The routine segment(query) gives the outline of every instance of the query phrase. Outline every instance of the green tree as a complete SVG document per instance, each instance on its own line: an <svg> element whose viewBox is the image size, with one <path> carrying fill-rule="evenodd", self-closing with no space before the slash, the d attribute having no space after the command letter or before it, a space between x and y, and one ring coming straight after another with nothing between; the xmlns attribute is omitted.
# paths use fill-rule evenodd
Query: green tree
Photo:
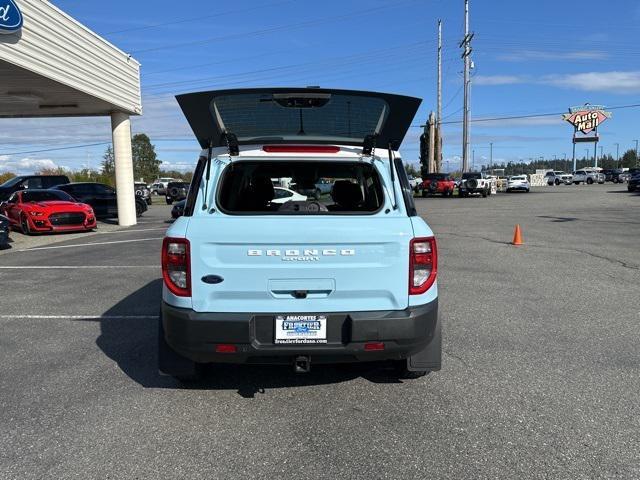
<svg viewBox="0 0 640 480"><path fill-rule="evenodd" d="M416 167L412 164L408 163L404 163L404 167L406 172L408 176L419 177L420 173Z"/></svg>
<svg viewBox="0 0 640 480"><path fill-rule="evenodd" d="M622 157L622 167L628 168L632 167L636 167L638 163L638 158L637 158L635 150L631 149L630 149L626 151Z"/></svg>
<svg viewBox="0 0 640 480"><path fill-rule="evenodd" d="M105 152L103 156L103 160L101 164L102 174L111 177L115 177L115 162L113 149L110 145Z"/></svg>
<svg viewBox="0 0 640 480"><path fill-rule="evenodd" d="M5 173L0 173L0 184L2 184L16 176L14 173L10 172L3 172Z"/></svg>
<svg viewBox="0 0 640 480"><path fill-rule="evenodd" d="M151 182L157 177L160 172L160 167L161 161L157 159L157 155L155 151L155 147L151 142L149 138L146 134L135 134L132 139L132 148L134 175L135 180L145 179L143 181Z"/></svg>

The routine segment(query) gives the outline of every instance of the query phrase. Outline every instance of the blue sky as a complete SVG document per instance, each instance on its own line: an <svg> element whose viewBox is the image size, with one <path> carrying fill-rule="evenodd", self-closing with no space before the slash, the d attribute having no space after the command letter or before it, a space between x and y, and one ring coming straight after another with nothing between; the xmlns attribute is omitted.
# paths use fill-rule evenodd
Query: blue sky
<svg viewBox="0 0 640 480"><path fill-rule="evenodd" d="M463 30L463 0L365 0L312 2L300 0L242 0L227 2L198 0L139 2L119 0L100 2L60 0L53 3L142 63L143 116L133 120L134 133L148 132L167 168L190 169L200 151L172 96L178 93L223 88L258 86L319 86L386 91L417 96L425 100L413 125L423 124L436 99L436 19L443 19L444 49L443 105L444 129L444 154L450 168L457 167L461 153L461 125L462 81L459 43ZM633 0L564 2L554 1L471 0L471 30L475 32L473 57L472 118L482 118L564 112L569 106L590 103L618 107L640 103L640 50L637 45L640 28L640 2ZM31 171L41 166L98 167L105 145L36 153L19 153L50 148L110 141L109 119L2 120L5 141L0 146L0 170ZM571 155L571 127L556 116L472 123L471 138L477 164L487 163L490 142L494 142L494 161ZM624 152L639 136L636 108L613 109L613 117L600 128L603 150L615 154L616 141ZM411 129L401 149L405 161L417 163L419 127Z"/></svg>

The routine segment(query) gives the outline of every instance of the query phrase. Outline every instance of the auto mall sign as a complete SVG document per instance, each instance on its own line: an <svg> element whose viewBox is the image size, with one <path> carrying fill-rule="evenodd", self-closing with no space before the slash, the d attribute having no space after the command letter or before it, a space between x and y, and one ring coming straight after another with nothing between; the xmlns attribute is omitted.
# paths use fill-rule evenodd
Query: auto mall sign
<svg viewBox="0 0 640 480"><path fill-rule="evenodd" d="M599 125L611 117L611 112L606 112L604 106L586 104L581 106L569 108L569 113L563 115L563 119L573 125L575 130L587 134L597 129Z"/></svg>

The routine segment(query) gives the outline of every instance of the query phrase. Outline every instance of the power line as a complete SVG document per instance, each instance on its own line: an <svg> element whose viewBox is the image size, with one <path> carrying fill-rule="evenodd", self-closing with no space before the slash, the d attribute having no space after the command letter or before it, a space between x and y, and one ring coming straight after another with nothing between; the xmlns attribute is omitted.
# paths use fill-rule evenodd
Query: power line
<svg viewBox="0 0 640 480"><path fill-rule="evenodd" d="M105 145L111 145L110 140L105 142L57 147L37 150L0 153L1 156L22 155L26 154L41 153L74 149ZM473 119L468 120L473 123L506 120L524 119L540 117L557 116L561 115L567 111L553 112L537 114L523 115L501 116ZM195 138L191 137L187 138L179 138L153 138L151 143L162 142L196 142ZM608 110L617 110L633 108L640 108L640 103L609 107ZM461 124L462 120L442 122L444 124ZM424 126L418 125L410 125L411 128L421 128Z"/></svg>
<svg viewBox="0 0 640 480"><path fill-rule="evenodd" d="M250 8L233 10L225 12L220 12L216 14L181 19L168 22L157 23L155 24L138 27L134 27L116 31L106 32L105 35L113 35L135 31L146 30L165 26L197 21L240 13L245 13L251 11L278 6L289 3L295 2L295 0L287 0L263 5Z"/></svg>
<svg viewBox="0 0 640 480"><path fill-rule="evenodd" d="M174 43L145 49L135 50L130 53L134 54L138 54L197 45L238 38L244 38L272 33L284 30L295 29L312 26L334 21L340 21L359 16L367 15L391 8L396 8L403 3L414 3L419 0L406 0L401 2L368 9L337 16L320 18L296 23L286 24L248 32L239 33L180 43Z"/></svg>

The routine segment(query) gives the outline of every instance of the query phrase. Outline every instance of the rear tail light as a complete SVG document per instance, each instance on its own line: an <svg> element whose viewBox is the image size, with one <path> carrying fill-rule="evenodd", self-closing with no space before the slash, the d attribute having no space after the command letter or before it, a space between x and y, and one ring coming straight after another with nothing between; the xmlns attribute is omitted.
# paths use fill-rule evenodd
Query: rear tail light
<svg viewBox="0 0 640 480"><path fill-rule="evenodd" d="M165 238L163 242L162 253L162 270L164 282L170 292L177 296L186 297L191 296L190 257L190 249L189 240L182 238Z"/></svg>
<svg viewBox="0 0 640 480"><path fill-rule="evenodd" d="M426 292L432 286L436 279L437 275L437 249L436 242L434 237L427 237L423 238L415 238L410 241L409 285L409 295L418 295Z"/></svg>

